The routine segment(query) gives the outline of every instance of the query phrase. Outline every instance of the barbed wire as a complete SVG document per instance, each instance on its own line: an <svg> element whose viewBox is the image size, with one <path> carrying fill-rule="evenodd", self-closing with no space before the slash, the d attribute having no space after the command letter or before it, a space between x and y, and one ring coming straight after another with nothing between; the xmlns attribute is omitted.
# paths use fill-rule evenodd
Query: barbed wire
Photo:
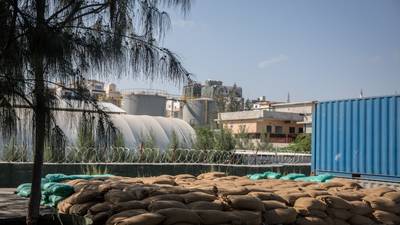
<svg viewBox="0 0 400 225"><path fill-rule="evenodd" d="M265 152L238 150L225 151L223 150L207 150L185 149L174 149L162 150L154 148L131 149L124 147L94 148L68 146L64 149L53 150L49 152L45 150L45 162L66 163L157 163L161 164L172 163L212 164L252 165L281 164L289 164L310 163L311 159L311 154L305 154L270 152ZM16 149L11 156L5 157L4 151L0 160L4 162L32 162L32 154L29 152L24 152L20 149Z"/></svg>

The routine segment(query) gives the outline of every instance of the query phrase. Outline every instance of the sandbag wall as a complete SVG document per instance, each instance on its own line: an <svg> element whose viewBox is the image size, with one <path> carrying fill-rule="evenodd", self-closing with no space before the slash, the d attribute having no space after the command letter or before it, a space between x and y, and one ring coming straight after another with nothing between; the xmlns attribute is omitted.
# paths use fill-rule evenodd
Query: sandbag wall
<svg viewBox="0 0 400 225"><path fill-rule="evenodd" d="M294 224L303 225L347 225L400 224L400 191L388 188L363 189L355 182L339 179L335 179L328 183L320 183L278 180L274 179L256 180L251 180L246 177L228 176L223 173L216 172L202 174L196 177L188 174L173 176L166 175L155 177L138 178L120 177L115 176L106 179L78 180L65 181L65 183L74 186L75 193L58 204L59 213L74 214L89 217L95 224L120 225L204 225L262 225Z"/></svg>

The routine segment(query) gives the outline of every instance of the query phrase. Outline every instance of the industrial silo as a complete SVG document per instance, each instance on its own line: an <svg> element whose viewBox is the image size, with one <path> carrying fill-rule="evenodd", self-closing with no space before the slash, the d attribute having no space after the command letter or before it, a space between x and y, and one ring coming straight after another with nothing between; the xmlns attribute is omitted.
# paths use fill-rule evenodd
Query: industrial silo
<svg viewBox="0 0 400 225"><path fill-rule="evenodd" d="M200 126L209 125L213 123L214 119L216 119L217 115L217 109L215 101L209 98L199 98L195 99L187 100L184 106L183 107L183 115L182 113L183 120L193 126Z"/></svg>
<svg viewBox="0 0 400 225"><path fill-rule="evenodd" d="M160 116L165 116L166 112L165 113L166 103L166 96L164 95L144 93L131 93L127 94L124 94L121 104L121 108L125 110L128 114L133 115L139 115Z"/></svg>

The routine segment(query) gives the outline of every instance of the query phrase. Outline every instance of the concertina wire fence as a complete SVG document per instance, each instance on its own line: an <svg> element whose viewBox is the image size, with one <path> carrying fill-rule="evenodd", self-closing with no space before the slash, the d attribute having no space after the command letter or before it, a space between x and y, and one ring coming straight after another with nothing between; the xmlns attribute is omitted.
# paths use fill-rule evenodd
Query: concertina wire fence
<svg viewBox="0 0 400 225"><path fill-rule="evenodd" d="M243 150L239 151L209 150L185 149L174 149L162 150L151 148L135 149L131 149L124 147L111 147L106 149L96 148L73 147L68 146L64 150L52 151L44 150L44 162L65 163L146 163L161 164L176 163L199 164L220 164L243 165L289 164L297 164L310 163L312 155L308 154L254 151L247 151ZM22 149L13 149L13 152L5 153L3 150L0 160L4 162L32 162L32 153Z"/></svg>

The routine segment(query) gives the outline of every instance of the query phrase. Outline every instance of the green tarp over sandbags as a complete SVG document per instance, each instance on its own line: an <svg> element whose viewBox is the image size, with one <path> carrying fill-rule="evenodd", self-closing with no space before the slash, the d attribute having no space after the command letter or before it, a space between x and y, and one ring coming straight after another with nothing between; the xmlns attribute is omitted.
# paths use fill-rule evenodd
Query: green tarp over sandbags
<svg viewBox="0 0 400 225"><path fill-rule="evenodd" d="M294 180L299 178L306 177L306 175L298 173L290 173L286 175L281 177L280 179L283 180Z"/></svg>
<svg viewBox="0 0 400 225"><path fill-rule="evenodd" d="M277 179L282 175L279 173L270 171L266 171L268 172L260 173L252 174L248 175L249 179L253 180L268 179Z"/></svg>
<svg viewBox="0 0 400 225"><path fill-rule="evenodd" d="M333 178L334 178L334 176L330 174L320 174L322 175L313 176L303 177L295 179L295 181L314 182L324 182Z"/></svg>

